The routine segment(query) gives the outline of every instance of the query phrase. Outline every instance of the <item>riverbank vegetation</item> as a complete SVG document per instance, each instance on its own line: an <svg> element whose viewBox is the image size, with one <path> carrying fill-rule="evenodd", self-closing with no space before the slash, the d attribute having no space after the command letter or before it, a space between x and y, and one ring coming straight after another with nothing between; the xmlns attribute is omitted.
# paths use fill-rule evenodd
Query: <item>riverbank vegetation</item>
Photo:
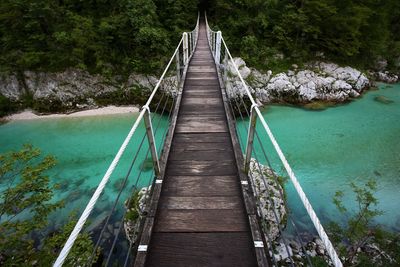
<svg viewBox="0 0 400 267"><path fill-rule="evenodd" d="M340 256L343 262L344 266L384 266L388 267L393 266L399 266L400 262L400 234L389 232L374 222L377 216L382 215L383 211L379 210L377 206L379 202L375 195L377 191L377 184L375 180L371 179L360 185L354 182L349 183L354 195L357 210L351 211L347 204L343 201L344 193L338 190L333 198L333 201L339 212L346 216L347 220L345 223L332 222L329 227L330 236L335 245Z"/></svg>
<svg viewBox="0 0 400 267"><path fill-rule="evenodd" d="M48 72L61 71L67 68L78 68L105 75L128 74L133 71L143 73L153 73L162 69L180 38L183 30L190 30L194 27L197 17L197 1L193 0L164 1L160 0L145 0L89 1L69 0L65 1L35 0L31 1L21 0L5 0L0 2L0 35L1 39L0 54L0 71L21 72L25 70L35 70Z"/></svg>
<svg viewBox="0 0 400 267"><path fill-rule="evenodd" d="M63 201L54 202L53 198L58 186L45 174L57 163L53 156L42 156L39 150L29 145L25 145L21 150L0 154L0 266L51 266L76 223L75 216L71 215L66 224L59 229L53 227L49 218L50 214L64 206ZM93 250L93 244L88 233L83 233L78 238L65 263L68 266L85 266L86 260L91 254Z"/></svg>
<svg viewBox="0 0 400 267"><path fill-rule="evenodd" d="M248 1L242 0L235 1L221 0L209 1L209 21L214 29L220 29L227 41L229 47L235 55L240 55L249 65L259 69L286 70L294 63L298 64L309 60L324 59L362 69L375 68L381 60L387 61L387 69L394 71L399 71L400 65L400 2L396 0L362 1L345 0L341 1L327 0L287 0L281 1L271 0L267 1L257 0Z"/></svg>
<svg viewBox="0 0 400 267"><path fill-rule="evenodd" d="M356 67L365 68L375 67L379 60L387 60L389 70L399 70L400 44L400 2L396 0L362 1L305 0L233 1L222 0L210 1L182 0L175 1L149 0L130 1L126 0L80 1L76 0L60 1L36 0L32 1L18 0L5 0L0 2L0 34L1 38L0 55L0 71L22 71L26 70L59 71L72 67L76 67L105 75L130 73L133 71L143 73L152 73L161 70L184 30L190 30L194 27L199 6L208 12L210 22L215 29L221 29L235 55L242 57L252 66L261 69L288 69L292 63L298 63L317 58L326 59Z"/></svg>

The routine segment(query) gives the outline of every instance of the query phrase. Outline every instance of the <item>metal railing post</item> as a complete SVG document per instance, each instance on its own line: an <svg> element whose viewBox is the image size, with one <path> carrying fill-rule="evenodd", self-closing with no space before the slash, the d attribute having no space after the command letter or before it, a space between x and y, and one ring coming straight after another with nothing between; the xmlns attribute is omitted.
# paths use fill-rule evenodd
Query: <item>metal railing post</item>
<svg viewBox="0 0 400 267"><path fill-rule="evenodd" d="M227 83L228 67L229 64L228 55L227 51L225 49L225 55L223 60L224 68L223 76L223 80L225 84Z"/></svg>
<svg viewBox="0 0 400 267"><path fill-rule="evenodd" d="M249 171L249 169L252 152L253 148L254 136L257 118L257 114L255 110L255 107L259 106L257 104L253 104L251 107L250 116L249 127L247 141L246 151L245 160L245 164L244 168L246 175Z"/></svg>
<svg viewBox="0 0 400 267"><path fill-rule="evenodd" d="M221 38L221 31L218 31L216 34L216 39L215 56L215 62L217 65L218 66L220 62L220 58Z"/></svg>
<svg viewBox="0 0 400 267"><path fill-rule="evenodd" d="M183 35L183 61L184 65L186 65L188 60L188 36L186 32L184 32Z"/></svg>
<svg viewBox="0 0 400 267"><path fill-rule="evenodd" d="M154 134L152 125L151 120L151 116L149 106L145 106L142 108L146 110L144 117L145 126L150 148L155 174L158 177L160 173L160 168L159 163L156 146Z"/></svg>
<svg viewBox="0 0 400 267"><path fill-rule="evenodd" d="M181 78L180 71L180 65L179 50L177 54L176 52L176 57L175 55L176 60L177 76L178 86L180 83Z"/></svg>
<svg viewBox="0 0 400 267"><path fill-rule="evenodd" d="M188 34L189 42L188 40L189 48L190 53L188 54L191 54L193 50L192 39L192 33L190 33Z"/></svg>
<svg viewBox="0 0 400 267"><path fill-rule="evenodd" d="M215 56L215 37L214 32L211 32L212 47L212 51L214 58Z"/></svg>

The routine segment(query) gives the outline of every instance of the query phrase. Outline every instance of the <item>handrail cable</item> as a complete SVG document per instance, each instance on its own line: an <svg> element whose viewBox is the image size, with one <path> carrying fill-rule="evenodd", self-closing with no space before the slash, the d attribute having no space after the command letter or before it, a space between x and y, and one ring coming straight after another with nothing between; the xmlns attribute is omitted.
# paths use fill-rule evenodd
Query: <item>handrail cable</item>
<svg viewBox="0 0 400 267"><path fill-rule="evenodd" d="M220 35L220 41L223 45L231 63L245 90L247 96L251 102L257 115L269 138L283 165L298 194L319 235L335 267L342 267L343 265L336 252L323 227L312 206L304 192L293 171L270 129L249 90L248 87L239 71L227 46L225 41L220 32L212 31L208 24L207 17L205 15L205 19L207 27L207 35L212 53L215 59L216 52L219 53L215 48L218 41L214 36ZM215 63L219 65L221 63L217 62Z"/></svg>
<svg viewBox="0 0 400 267"><path fill-rule="evenodd" d="M172 63L176 57L182 44L187 47L187 33L184 33L177 46L165 69L144 106L142 108L137 118L114 158L100 182L80 217L57 258L53 266L58 267L62 266L72 247L93 209L96 203L120 160L138 127L145 114L149 110L149 106L151 103ZM199 20L198 16L196 27L193 31L188 33L192 36L191 40L197 42ZM186 59L193 52L188 50L188 48L182 52L186 55ZM178 88L180 82L178 77ZM185 65L188 63L184 61L183 64Z"/></svg>

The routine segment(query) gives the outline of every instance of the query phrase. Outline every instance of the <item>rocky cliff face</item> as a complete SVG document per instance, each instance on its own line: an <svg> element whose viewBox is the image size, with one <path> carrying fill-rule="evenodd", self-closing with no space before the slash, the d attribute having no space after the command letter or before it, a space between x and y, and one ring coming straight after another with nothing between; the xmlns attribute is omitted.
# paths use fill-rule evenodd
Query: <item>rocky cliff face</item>
<svg viewBox="0 0 400 267"><path fill-rule="evenodd" d="M307 103L315 101L342 102L359 96L362 91L368 88L371 84L366 75L355 69L350 67L341 67L333 63L318 62L307 66L305 70L298 70L296 66L291 70L273 75L271 71L264 73L248 68L243 60L239 58L235 58L235 63L239 68L240 73L247 82L250 90L261 103L282 102L286 102L295 104L302 103ZM227 89L229 97L244 93L244 89L238 78L234 74L233 66L229 65L228 70L230 74Z"/></svg>
<svg viewBox="0 0 400 267"><path fill-rule="evenodd" d="M106 104L141 104L137 98L146 96L143 92L152 90L158 81L156 77L139 74L131 74L126 80L120 77L106 78L100 75L92 75L85 71L76 69L69 69L62 72L50 73L26 71L19 75L0 75L0 94L15 102L19 102L27 97L34 103L34 109L43 112L71 111L92 108ZM301 70L294 65L292 70L285 72L274 74L270 71L263 73L247 67L245 62L240 58L234 58L235 63L239 68L240 73L247 82L252 93L260 103L267 103L276 102L280 103L305 104L318 101L331 102L343 102L359 96L362 91L372 84L365 74L351 67L341 67L333 63L317 62L310 64ZM243 86L236 75L233 65L228 64L228 77L227 92L229 97L245 94ZM384 82L393 83L398 81L398 76L380 70L369 73L370 77ZM176 77L167 77L162 86L165 90L174 95L176 91Z"/></svg>
<svg viewBox="0 0 400 267"><path fill-rule="evenodd" d="M12 101L19 101L28 95L37 103L44 105L57 105L60 110L67 110L84 109L90 107L95 107L98 105L97 100L109 97L118 92L123 93L132 87L139 87L146 90L151 90L158 81L155 77L137 74L133 74L125 81L118 77L107 79L99 75L92 75L85 71L74 69L69 69L65 71L57 73L49 73L25 71L20 76L14 75L0 75L0 93Z"/></svg>

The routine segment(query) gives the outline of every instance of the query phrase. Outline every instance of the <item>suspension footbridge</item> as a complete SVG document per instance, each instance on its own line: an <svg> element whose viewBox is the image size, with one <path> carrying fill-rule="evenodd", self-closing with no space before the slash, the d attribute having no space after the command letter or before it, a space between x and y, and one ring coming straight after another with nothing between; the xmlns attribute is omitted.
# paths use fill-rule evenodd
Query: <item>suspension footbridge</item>
<svg viewBox="0 0 400 267"><path fill-rule="evenodd" d="M62 266L80 233L85 230L85 225L113 172L132 139L140 141L119 193L95 240L92 257L88 258L86 265L92 266L100 247L107 243L101 251L103 260L100 265L143 266L280 266L279 259L275 258L276 242L269 234L270 226L263 223L262 199L254 195L255 187L253 175L249 170L251 160L261 170L260 161L271 166L268 154L261 139L268 139L296 190L329 255L331 263L335 266L342 265L318 218L252 96L236 65L220 32L212 31L205 17L199 17L193 32L184 33L166 68L118 152L79 219L53 266ZM106 243L104 234L122 202L121 193L123 189L134 192L142 187L146 189L141 196L140 214L134 238L123 238L128 215L124 211L113 237ZM152 159L152 174L146 185L141 180L143 168L135 175L133 168L139 154L143 152ZM294 258L288 242L282 234L283 230L275 209L271 209L280 233L282 245L288 256L285 260L286 266L298 266L299 260ZM235 76L244 89L243 93L233 94L227 92L231 76ZM312 266L309 256L306 252L304 240L297 234L297 239L303 250L304 264ZM160 133L157 116L165 117L170 125L164 133ZM296 218L288 215L287 224L291 224L297 233ZM138 136L137 129L142 122L147 130L143 136ZM262 171L259 171L266 190L271 190ZM247 128L243 129L238 127L237 120L249 123ZM124 203L127 208L135 201L133 195ZM245 131L246 141L239 137L240 131ZM117 246L124 255L115 256ZM161 137L162 143L156 142Z"/></svg>

